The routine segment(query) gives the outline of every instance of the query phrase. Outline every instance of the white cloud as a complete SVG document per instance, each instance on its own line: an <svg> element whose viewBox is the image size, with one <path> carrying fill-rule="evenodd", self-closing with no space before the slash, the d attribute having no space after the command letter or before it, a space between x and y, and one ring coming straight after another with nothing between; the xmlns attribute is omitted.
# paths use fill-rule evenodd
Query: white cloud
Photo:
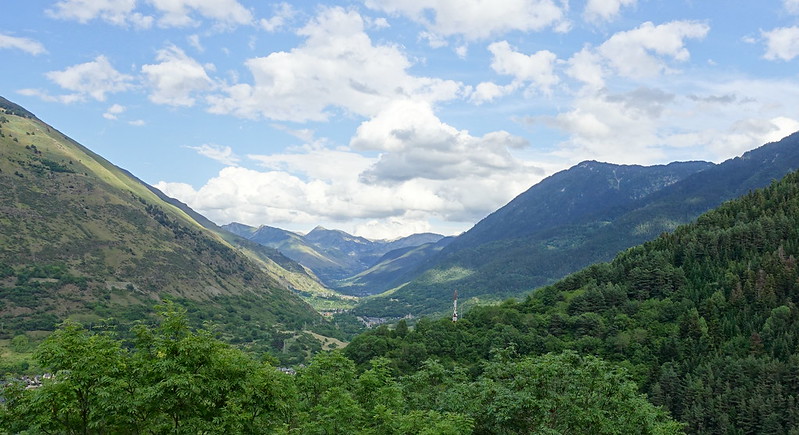
<svg viewBox="0 0 799 435"><path fill-rule="evenodd" d="M426 231L431 228L423 222L440 221L436 228L446 228L451 233L458 233L469 228L478 220L516 196L544 176L539 170L531 169L526 172L497 173L489 177L464 176L456 180L435 180L415 179L389 185L365 183L358 178L358 173L339 172L332 181L314 178L305 179L282 170L260 171L231 166L223 169L198 190L185 183L158 182L155 186L168 195L179 199L219 224L235 221L255 225L266 224L299 231L319 224L340 228L347 227L358 234L375 238L392 238L409 233L413 227ZM282 156L288 168L298 164L311 169L302 162L306 159L314 160L316 152L324 155L332 150L300 150L295 158ZM354 166L360 166L361 155L350 153ZM399 223L415 225L402 228Z"/></svg>
<svg viewBox="0 0 799 435"><path fill-rule="evenodd" d="M663 112L675 97L658 89L640 88L631 92L620 94L611 94L602 92L578 98L573 109L546 121L571 135L569 140L562 144L558 154L574 163L578 160L595 159L617 163L653 163L662 161L665 154L659 147L658 129Z"/></svg>
<svg viewBox="0 0 799 435"><path fill-rule="evenodd" d="M353 233L374 240L384 239L388 240L395 239L399 236L405 236L429 232L433 231L431 223L424 219L424 215L416 217L411 214L388 218L379 220L375 219L369 220L355 225Z"/></svg>
<svg viewBox="0 0 799 435"><path fill-rule="evenodd" d="M716 74L712 77L676 82L662 80L658 88L642 86L632 91L614 92L604 88L599 90L584 89L573 102L573 107L553 117L531 117L526 120L531 123L543 123L561 130L568 138L561 142L554 155L572 163L587 159L594 159L617 163L653 164L681 160L710 160L718 162L733 157L767 142L777 140L799 129L799 110L788 102L799 98L799 86L792 80L756 80Z"/></svg>
<svg viewBox="0 0 799 435"><path fill-rule="evenodd" d="M186 146L186 148L196 151L198 154L216 161L224 165L231 166L237 166L241 159L235 154L230 146L222 146L215 144L204 144L200 146Z"/></svg>
<svg viewBox="0 0 799 435"><path fill-rule="evenodd" d="M573 78L582 82L591 89L598 90L605 86L605 82L604 77L605 73L602 64L602 60L601 56L589 47L584 47L581 51L575 54L569 59L566 73Z"/></svg>
<svg viewBox="0 0 799 435"><path fill-rule="evenodd" d="M552 0L496 0L492 1L478 0L363 0L367 7L389 13L403 15L425 26L430 33L446 37L460 34L467 40L479 40L516 30L521 31L539 31L550 26L556 26L564 21L564 9Z"/></svg>
<svg viewBox="0 0 799 435"><path fill-rule="evenodd" d="M137 120L129 121L128 124L130 125L139 127L147 125L145 121L140 119L141 120Z"/></svg>
<svg viewBox="0 0 799 435"><path fill-rule="evenodd" d="M239 25L248 25L253 23L253 17L251 12L236 0L145 0L137 2L137 0L61 0L56 3L53 8L46 11L49 16L60 19L74 20L84 24L96 19L101 20L114 25L127 26L131 25L138 28L150 28L155 20L154 17L137 12L137 4L147 3L160 14L157 24L162 27L178 27L195 26L199 24L198 18L204 18L213 21L217 26L232 27Z"/></svg>
<svg viewBox="0 0 799 435"><path fill-rule="evenodd" d="M44 101L51 102L56 102L64 104L69 104L85 100L85 97L81 94L76 93L61 95L52 95L46 91L39 89L25 88L17 91L20 95L35 97L39 98Z"/></svg>
<svg viewBox="0 0 799 435"><path fill-rule="evenodd" d="M226 95L209 96L210 111L214 113L231 113L243 117L293 121L326 120L331 116L331 108L338 107L360 116L371 116L393 100L410 98L431 101L440 101L455 98L461 90L461 84L452 81L412 76L405 71L413 65L397 46L389 45L374 45L364 30L364 22L358 13L340 8L321 9L319 15L297 33L307 38L302 45L288 52L276 52L264 57L249 59L246 64L254 76L254 84L237 84L225 88Z"/></svg>
<svg viewBox="0 0 799 435"><path fill-rule="evenodd" d="M391 27L389 22L383 17L376 18L367 18L368 27L375 29L386 29Z"/></svg>
<svg viewBox="0 0 799 435"><path fill-rule="evenodd" d="M99 101L104 101L107 93L114 93L128 90L131 86L132 76L121 73L114 69L106 57L101 55L93 61L69 67L62 71L53 71L46 73L46 77L65 89L76 93L68 97L73 100L78 99L84 99L89 96Z"/></svg>
<svg viewBox="0 0 799 435"><path fill-rule="evenodd" d="M537 90L546 94L551 93L551 87L559 82L559 78L554 72L554 65L557 59L556 55L548 50L544 50L528 55L515 51L506 40L490 44L488 48L493 56L491 66L494 71L500 74L513 76L515 81L519 83L530 83L530 91Z"/></svg>
<svg viewBox="0 0 799 435"><path fill-rule="evenodd" d="M39 42L29 38L9 36L10 35L0 34L0 49L8 48L9 49L17 49L33 55L37 55L46 53L45 47Z"/></svg>
<svg viewBox="0 0 799 435"><path fill-rule="evenodd" d="M191 46L201 53L205 51L205 49L200 40L200 36L197 34L192 34L187 37L187 40Z"/></svg>
<svg viewBox="0 0 799 435"><path fill-rule="evenodd" d="M247 25L252 23L253 17L250 11L235 0L146 0L163 15L157 20L160 27L178 27L193 26L199 24L194 15L197 14L204 18L210 19L223 26Z"/></svg>
<svg viewBox="0 0 799 435"><path fill-rule="evenodd" d="M351 142L351 148L332 149L319 141L278 154L247 156L262 166L260 171L238 167L225 169L199 189L180 183L158 183L157 188L182 200L220 224L234 221L294 228L326 223L339 228L349 226L360 234L380 238L388 238L407 233L412 228L428 231L430 221L444 222L436 228L448 228L453 234L464 230L541 179L545 173L539 166L513 157L511 151L528 145L526 140L501 131L477 137L446 124L436 117L428 102L395 101L372 119L361 124ZM359 151L379 151L379 157L366 157ZM306 131L297 134L308 139L313 136Z"/></svg>
<svg viewBox="0 0 799 435"><path fill-rule="evenodd" d="M598 51L609 63L620 76L631 78L640 78L653 76L670 70L662 57L669 57L677 61L687 61L691 55L685 46L685 39L701 39L705 37L710 29L707 24L693 21L675 21L656 26L649 21L632 30L616 33L599 47Z"/></svg>
<svg viewBox="0 0 799 435"><path fill-rule="evenodd" d="M588 91L596 91L605 86L607 77L613 74L632 80L651 78L660 74L674 72L668 62L668 57L678 62L684 62L690 59L690 53L685 45L687 39L703 39L710 30L708 24L692 21L675 21L655 26L652 22L646 22L634 29L616 33L599 46L595 48L587 44L567 61L566 75L583 83Z"/></svg>
<svg viewBox="0 0 799 435"><path fill-rule="evenodd" d="M258 162L261 166L270 170L283 171L295 174L301 174L304 178L322 180L326 182L352 182L357 181L357 175L366 170L375 163L376 159L363 156L348 149L330 149L318 143L316 144L308 144L294 149L287 153L267 155L248 155L248 158Z"/></svg>
<svg viewBox="0 0 799 435"><path fill-rule="evenodd" d="M59 19L74 20L84 24L95 19L99 19L114 25L125 26L132 25L138 28L149 28L152 24L153 18L134 11L136 4L136 0L61 0L56 3L53 9L49 9L45 12L50 16Z"/></svg>
<svg viewBox="0 0 799 435"><path fill-rule="evenodd" d="M393 183L416 179L445 180L471 176L488 177L497 171L515 172L523 169L524 164L513 157L509 150L528 146L528 141L502 131L489 133L482 137L474 137L464 130L459 130L441 121L434 113L429 104L422 102L398 101L393 103L374 118L361 124L350 142L353 148L359 150L382 151L380 158L370 169L362 173L361 177L368 183Z"/></svg>
<svg viewBox="0 0 799 435"><path fill-rule="evenodd" d="M214 83L206 73L206 69L195 60L186 55L179 47L170 46L158 51L156 58L160 63L143 65L141 69L152 91L148 99L157 104L164 104L174 106L193 106L196 100L192 95L196 92L214 89Z"/></svg>
<svg viewBox="0 0 799 435"><path fill-rule="evenodd" d="M439 48L444 47L448 45L448 41L443 37L437 34L429 32L424 31L419 33L419 38L422 40L427 40L428 45L432 48Z"/></svg>
<svg viewBox="0 0 799 435"><path fill-rule="evenodd" d="M274 32L284 27L289 20L297 13L290 4L284 2L274 6L275 10L275 15L268 19L261 19L258 24L265 30L269 32Z"/></svg>
<svg viewBox="0 0 799 435"><path fill-rule="evenodd" d="M799 55L799 27L795 27L777 28L767 32L762 32L762 35L766 40L767 49L764 57L769 60L779 60L790 61Z"/></svg>
<svg viewBox="0 0 799 435"><path fill-rule="evenodd" d="M113 104L115 105L110 106L103 115L103 117L110 120L114 120L118 119L118 115L124 112L127 109L123 106L118 104Z"/></svg>
<svg viewBox="0 0 799 435"><path fill-rule="evenodd" d="M586 21L595 23L605 21L611 21L617 17L622 6L635 6L638 0L588 0L583 15L583 17Z"/></svg>
<svg viewBox="0 0 799 435"><path fill-rule="evenodd" d="M789 12L793 14L799 14L799 0L783 0L783 2L785 9Z"/></svg>
<svg viewBox="0 0 799 435"><path fill-rule="evenodd" d="M514 92L518 88L518 84L501 85L491 82L482 82L476 86L470 97L470 101L478 105L486 102L490 102L496 99Z"/></svg>

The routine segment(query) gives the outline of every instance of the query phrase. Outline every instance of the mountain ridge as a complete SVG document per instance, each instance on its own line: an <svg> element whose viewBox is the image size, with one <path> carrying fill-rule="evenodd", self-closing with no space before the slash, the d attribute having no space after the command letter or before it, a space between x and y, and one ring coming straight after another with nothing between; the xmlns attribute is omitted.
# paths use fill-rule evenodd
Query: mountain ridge
<svg viewBox="0 0 799 435"><path fill-rule="evenodd" d="M452 290L457 288L467 306L472 298L478 303L520 295L595 262L610 260L617 252L644 242L690 221L703 212L782 176L799 166L799 134L793 134L780 141L766 144L743 155L715 165L704 162L688 162L686 168L694 171L645 196L616 203L611 202L590 212L563 217L554 210L533 203L519 204L537 192L540 197L558 198L552 189L542 190L569 173L574 174L589 167L600 168L617 168L621 166L588 161L547 178L484 219L427 262L429 266L388 297L371 299L355 310L359 315L401 317L409 313L417 315L445 311L450 304ZM512 219L497 219L513 215L514 210L523 210L518 216L527 217L543 210L552 213L548 218L555 225L526 232L518 230L520 224ZM505 237L510 230L522 235ZM588 183L595 189L603 183ZM608 171L604 180L613 180ZM669 165L660 165L665 170Z"/></svg>
<svg viewBox="0 0 799 435"><path fill-rule="evenodd" d="M318 226L306 234L297 233L266 225L255 227L240 223L232 222L221 227L249 240L278 250L288 257L310 269L324 283L330 287L348 294L374 294L376 291L346 291L352 286L348 280L376 265L383 256L396 249L406 249L440 241L444 236L432 233L421 233L390 240L374 240L352 235L341 230L333 230Z"/></svg>

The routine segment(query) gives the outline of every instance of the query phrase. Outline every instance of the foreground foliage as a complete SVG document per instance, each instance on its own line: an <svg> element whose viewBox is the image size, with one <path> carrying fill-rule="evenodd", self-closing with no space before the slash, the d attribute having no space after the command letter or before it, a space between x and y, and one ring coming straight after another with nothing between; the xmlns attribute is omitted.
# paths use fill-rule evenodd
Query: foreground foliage
<svg viewBox="0 0 799 435"><path fill-rule="evenodd" d="M679 433L681 426L648 402L623 370L594 357L582 357L573 352L519 358L511 348L497 353L483 365L481 374L469 375L463 367L448 367L429 359L417 372L399 377L387 358L376 358L361 370L340 352L321 353L293 376L278 371L269 361L259 362L243 352L213 338L206 330L192 331L182 310L171 304L167 305L158 327L140 327L132 343L121 342L108 332L89 332L77 323L67 322L41 344L36 353L41 365L52 370L54 376L37 389L26 389L19 383L8 384L2 392L5 402L0 409L0 430L12 433L224 433L371 434L564 433L587 430L593 433Z"/></svg>

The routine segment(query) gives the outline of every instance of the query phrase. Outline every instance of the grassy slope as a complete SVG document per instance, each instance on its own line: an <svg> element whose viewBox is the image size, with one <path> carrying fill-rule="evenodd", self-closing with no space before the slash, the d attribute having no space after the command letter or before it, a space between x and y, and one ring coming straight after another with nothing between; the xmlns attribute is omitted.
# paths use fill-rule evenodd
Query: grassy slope
<svg viewBox="0 0 799 435"><path fill-rule="evenodd" d="M225 322L243 312L241 323L253 322L268 328L278 325L285 329L323 322L313 309L289 291L312 288L325 293L310 275L283 268L277 261L255 250L240 251L217 233L210 231L178 207L164 201L146 185L44 123L2 100L0 148L0 263L11 267L12 274L0 279L3 331L8 337L30 329L49 329L54 321L81 314L90 319L97 313L118 318L136 318L164 297L193 302L195 319Z"/></svg>

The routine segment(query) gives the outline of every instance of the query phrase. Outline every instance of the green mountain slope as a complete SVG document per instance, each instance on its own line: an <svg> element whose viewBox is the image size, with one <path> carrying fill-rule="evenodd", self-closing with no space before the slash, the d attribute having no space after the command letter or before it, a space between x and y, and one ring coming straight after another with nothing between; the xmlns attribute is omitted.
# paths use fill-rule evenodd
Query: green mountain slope
<svg viewBox="0 0 799 435"><path fill-rule="evenodd" d="M235 222L222 226L222 228L263 246L277 250L286 256L310 269L317 276L322 280L327 280L331 275L336 275L351 266L342 264L339 259L329 257L312 244L304 240L303 236L289 231L264 225L256 228Z"/></svg>
<svg viewBox="0 0 799 435"><path fill-rule="evenodd" d="M747 193L751 189L764 186L799 166L799 135L792 135L779 142L765 145L740 157L715 165L699 162L648 168L587 162L548 178L524 193L459 237L435 258L426 261L432 266L388 298L375 298L360 308L362 314L377 316L397 316L446 311L451 303L452 290L457 289L466 303L495 300L523 294L598 261L607 261L624 249L642 243L693 219L725 201Z"/></svg>
<svg viewBox="0 0 799 435"><path fill-rule="evenodd" d="M165 201L162 194L34 117L3 98L0 103L0 261L3 270L0 291L2 333L12 335L29 329L52 329L57 321L71 316L91 321L100 317L139 318L155 303L167 297L189 304L195 320L212 320L225 324L228 329L249 324L249 328L262 331L261 339L280 329L296 329L302 325L323 322L312 308L288 290L286 284L296 277L283 267L291 263L288 259L266 262L267 255L242 251L195 219L196 214ZM283 282L277 277L286 270Z"/></svg>
<svg viewBox="0 0 799 435"><path fill-rule="evenodd" d="M696 220L641 246L626 250L611 262L593 265L534 293L522 302L506 301L499 305L476 307L466 313L456 324L446 319L435 321L421 319L413 332L399 326L395 332L382 328L358 337L347 348L345 353L360 364L378 356L389 357L394 368L411 373L430 357L478 367L500 348L518 355L537 355L569 349L607 359L628 368L652 403L666 407L674 418L687 424L688 433L794 433L799 431L799 381L799 260L799 173L791 173L778 183L726 203Z"/></svg>

